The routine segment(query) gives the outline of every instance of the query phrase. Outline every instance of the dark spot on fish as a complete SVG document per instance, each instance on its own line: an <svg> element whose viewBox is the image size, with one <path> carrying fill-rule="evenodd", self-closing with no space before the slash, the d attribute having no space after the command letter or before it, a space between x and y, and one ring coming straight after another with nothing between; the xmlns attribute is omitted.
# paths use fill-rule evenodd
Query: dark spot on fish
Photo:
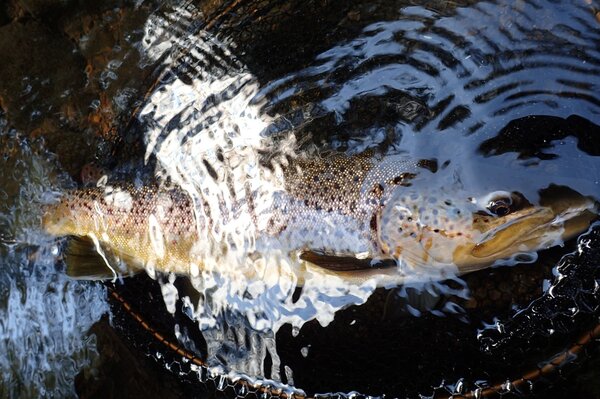
<svg viewBox="0 0 600 399"><path fill-rule="evenodd" d="M209 174L214 180L218 180L218 176L215 170L214 169L206 159L203 159L202 161L206 169Z"/></svg>
<svg viewBox="0 0 600 399"><path fill-rule="evenodd" d="M377 215L375 214L371 217L370 222L370 227L373 232L376 232L377 230L378 225L377 224Z"/></svg>
<svg viewBox="0 0 600 399"><path fill-rule="evenodd" d="M403 174L398 177L400 177L400 181L396 183L396 181L394 184L400 185L404 187L408 187L412 185L410 182L410 180L416 177L416 174L412 173L403 173Z"/></svg>
<svg viewBox="0 0 600 399"><path fill-rule="evenodd" d="M432 172L432 173L436 173L438 169L438 163L436 159L428 159L430 160L424 159L426 160L422 160L418 161L417 166L428 170Z"/></svg>
<svg viewBox="0 0 600 399"><path fill-rule="evenodd" d="M356 201L352 200L354 201L351 201L350 205L350 209L352 212L356 210Z"/></svg>
<svg viewBox="0 0 600 399"><path fill-rule="evenodd" d="M378 198L379 198L383 195L384 189L384 187L380 184L378 184L374 186L374 188L370 192Z"/></svg>
<svg viewBox="0 0 600 399"><path fill-rule="evenodd" d="M449 200L445 200L444 203L445 204L448 206L451 206L452 204L453 203Z"/></svg>
<svg viewBox="0 0 600 399"><path fill-rule="evenodd" d="M436 228L437 229L432 230L435 232L433 233L439 233L440 231L440 230Z"/></svg>

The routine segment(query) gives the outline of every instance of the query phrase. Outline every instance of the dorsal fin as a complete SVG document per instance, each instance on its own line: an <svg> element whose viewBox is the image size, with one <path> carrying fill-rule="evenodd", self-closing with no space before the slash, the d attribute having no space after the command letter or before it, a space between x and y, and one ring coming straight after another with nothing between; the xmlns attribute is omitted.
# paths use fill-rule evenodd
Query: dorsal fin
<svg viewBox="0 0 600 399"><path fill-rule="evenodd" d="M369 258L363 259L359 259L355 257L330 255L319 253L312 251L305 251L300 254L300 259L311 263L325 269L337 272L379 269L389 268L398 266L395 259L375 259Z"/></svg>

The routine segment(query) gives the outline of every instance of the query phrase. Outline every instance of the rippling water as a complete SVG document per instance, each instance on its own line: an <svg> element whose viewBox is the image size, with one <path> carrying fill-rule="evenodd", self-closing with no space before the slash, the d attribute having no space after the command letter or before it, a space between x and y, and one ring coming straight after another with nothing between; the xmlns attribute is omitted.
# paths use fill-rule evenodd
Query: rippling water
<svg viewBox="0 0 600 399"><path fill-rule="evenodd" d="M431 386L458 393L511 378L523 359L514 353L529 350L526 363L533 367L572 341L571 330L541 349L533 348L485 333L529 316L528 305L537 297L564 312L551 298L567 267L551 271L562 255L576 248L574 243L540 253L540 262L381 291L374 283L355 284L318 276L306 279L301 289L281 276L294 267L283 249L279 255L261 257L261 249L272 248L260 240L261 231L253 215L262 215L284 189L281 170L298 158L328 157L331 153L358 154L367 152L430 162L435 173L431 180L415 182L415 191L436 193L454 190L475 195L501 190L519 192L536 205L545 200L540 191L556 184L600 200L600 98L600 26L593 1L518 1L409 2L401 1L337 4L290 3L289 9L276 2L233 2L210 15L200 11L205 4L165 5L138 26L139 65L158 65L145 96L138 96L121 130L123 136L139 132L143 159L128 159L109 184L124 178L138 182L147 178L131 171L131 165L143 164L160 184L180 187L188 193L198 213L213 223L194 247L208 270L193 273L188 285L179 277L150 273L161 285L167 329L189 350L207 361L214 373L266 378L313 392L360 390L368 394L430 394ZM107 309L104 286L69 280L55 261L63 247L39 232L39 204L73 183L59 173L58 161L1 125L6 167L14 171L2 184L6 191L0 227L7 240L0 255L7 272L0 280L5 323L0 323L4 396L71 395L74 375L94 360L95 342L85 332ZM258 265L273 279L254 280L222 278L221 273L251 270ZM509 347L506 363L480 349L482 330L487 347ZM117 59L101 82L117 81L122 60ZM130 296L147 313L157 304L144 296ZM250 193L255 203L251 213L238 203ZM594 323L596 312L580 323L573 331ZM526 328L548 332L548 326L541 321ZM115 99L123 113L132 102ZM34 370L42 370L36 383L30 384ZM136 92L125 87L118 92L127 97ZM103 151L97 158L113 165ZM129 290L127 279L118 289Z"/></svg>
<svg viewBox="0 0 600 399"><path fill-rule="evenodd" d="M39 232L40 205L54 195L52 191L65 186L64 176L57 172L55 159L45 152L39 143L33 146L19 139L18 134L6 128L4 121L0 121L0 150L2 154L2 170L8 172L2 176L1 234L3 241L0 251L0 262L2 269L0 276L0 379L0 395L7 398L26 397L69 397L75 394L73 380L83 367L89 367L96 354L95 336L87 336L87 329L109 310L104 297L104 288L97 285L82 284L68 279L56 265L56 258L59 248L51 239L46 238Z"/></svg>
<svg viewBox="0 0 600 399"><path fill-rule="evenodd" d="M156 156L161 172L189 191L198 202L215 200L209 206L225 233L217 236L238 248L247 246L253 237L252 222L229 218L230 206L248 185L268 199L279 188L277 180L265 178L264 162L277 163L277 159L332 150L355 154L370 149L421 159L435 159L446 168L438 185L457 182L467 191L517 190L529 198L538 198L538 190L557 183L598 199L598 146L593 142L598 129L598 30L588 4L531 1L512 4L477 2L465 7L405 6L383 3L347 12L358 19L351 30L332 26L333 36L341 31L348 34L343 40L320 43L321 50L308 58L303 54L288 67L285 63L296 50L273 39L274 45L245 19L224 22L221 33L214 36L203 32L177 40L182 48L173 55L173 68L162 77L160 88L153 93L139 115L147 133L147 157ZM274 293L256 286L249 296L230 295L231 291L248 295L248 288L203 280L194 284L204 294L212 313L197 315L205 326L209 359L253 376L265 361L264 348L252 355L243 350L241 354L222 343L229 334L220 330L217 315L223 309L246 312L252 327L264 330L292 322L297 328L314 317L326 326L340 308L365 302L375 289L372 285L353 292L344 284L323 295L323 284L305 285L299 297L289 303L292 292L284 290ZM237 43L238 30L256 30L259 43ZM275 359L270 372L278 380L283 366L272 348L269 355ZM262 312L256 313L253 306L260 297ZM445 294L457 293L444 285L440 288ZM267 64L260 53L269 55ZM163 25L168 37L170 25Z"/></svg>

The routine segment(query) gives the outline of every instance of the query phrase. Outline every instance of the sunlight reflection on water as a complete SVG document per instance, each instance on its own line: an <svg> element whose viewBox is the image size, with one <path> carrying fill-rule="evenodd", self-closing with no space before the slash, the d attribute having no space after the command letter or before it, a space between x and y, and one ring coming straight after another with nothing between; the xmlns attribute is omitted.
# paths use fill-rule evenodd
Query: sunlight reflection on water
<svg viewBox="0 0 600 399"><path fill-rule="evenodd" d="M102 286L74 281L65 276L56 266L57 245L39 233L40 206L52 193L52 187L56 187L61 181L50 158L46 159L30 146L16 135L0 126L0 150L3 154L2 169L14 172L0 178L4 200L0 208L2 238L7 242L0 244L0 342L0 396L10 398L25 397L70 397L75 395L74 379L83 367L90 366L96 355L96 336L87 336L87 330L109 309L105 300L105 290Z"/></svg>

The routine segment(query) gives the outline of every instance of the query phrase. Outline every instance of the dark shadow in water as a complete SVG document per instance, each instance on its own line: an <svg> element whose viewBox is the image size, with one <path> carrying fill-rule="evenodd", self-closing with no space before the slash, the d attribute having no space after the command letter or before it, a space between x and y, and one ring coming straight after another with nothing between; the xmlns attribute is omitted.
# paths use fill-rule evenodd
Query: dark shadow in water
<svg viewBox="0 0 600 399"><path fill-rule="evenodd" d="M554 273L558 278L553 286L521 312L499 326L492 328L485 329L480 337L483 350L498 357L515 347L528 348L542 347L550 341L559 342L569 342L566 338L585 325L597 319L596 315L600 305L600 288L597 282L600 277L599 261L600 257L600 224L596 224L592 231L580 237L580 244L586 248L566 256L561 260Z"/></svg>
<svg viewBox="0 0 600 399"><path fill-rule="evenodd" d="M509 152L517 152L520 159L537 158L541 160L550 160L560 156L550 151L556 146L556 142L569 136L577 138L577 148L591 156L600 156L600 126L587 119L577 115L572 115L566 118L546 115L533 115L511 121L494 137L484 141L478 148L479 152L487 156L497 155Z"/></svg>

